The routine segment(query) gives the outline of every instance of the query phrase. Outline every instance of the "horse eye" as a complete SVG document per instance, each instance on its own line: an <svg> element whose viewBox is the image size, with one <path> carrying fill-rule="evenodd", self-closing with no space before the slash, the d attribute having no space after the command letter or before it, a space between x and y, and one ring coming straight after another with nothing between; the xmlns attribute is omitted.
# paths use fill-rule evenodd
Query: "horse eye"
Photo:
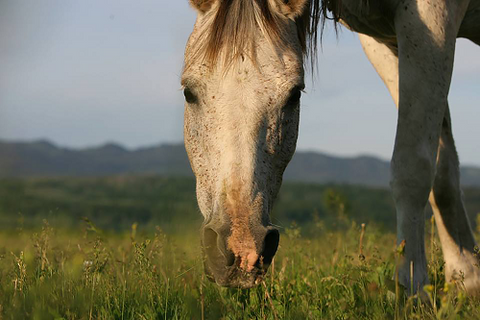
<svg viewBox="0 0 480 320"><path fill-rule="evenodd" d="M188 88L185 88L184 91L183 91L186 102L192 104L197 102L197 98L195 94Z"/></svg>
<svg viewBox="0 0 480 320"><path fill-rule="evenodd" d="M301 90L297 88L291 93L291 94L287 101L287 102L286 106L295 107L300 103L301 94Z"/></svg>

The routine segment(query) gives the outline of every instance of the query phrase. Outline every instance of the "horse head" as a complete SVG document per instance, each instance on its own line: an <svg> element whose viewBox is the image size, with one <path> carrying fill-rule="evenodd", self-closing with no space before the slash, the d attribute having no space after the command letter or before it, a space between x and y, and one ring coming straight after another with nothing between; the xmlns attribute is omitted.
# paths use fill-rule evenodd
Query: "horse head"
<svg viewBox="0 0 480 320"><path fill-rule="evenodd" d="M304 55L307 50L307 39L314 28L310 27L311 12L308 8L310 1L256 0L190 0L198 14L194 29L186 45L184 70L182 76L185 99L184 136L185 145L196 180L196 190L199 207L205 219L202 229L202 243L205 255L205 271L220 286L251 287L260 281L276 253L279 241L279 231L271 224L269 216L282 181L282 175L295 150L298 132L300 99L304 84Z"/></svg>

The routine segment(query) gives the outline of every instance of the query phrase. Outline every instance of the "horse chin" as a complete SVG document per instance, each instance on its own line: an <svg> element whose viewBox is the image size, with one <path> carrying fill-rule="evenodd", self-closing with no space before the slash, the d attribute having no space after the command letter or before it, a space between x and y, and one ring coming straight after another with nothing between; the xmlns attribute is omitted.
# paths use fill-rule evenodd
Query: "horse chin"
<svg viewBox="0 0 480 320"><path fill-rule="evenodd" d="M233 266L229 268L225 268L223 273L214 274L210 268L206 263L205 266L205 273L207 277L210 281L215 282L218 286L230 288L247 289L255 287L259 285L263 280L267 269L256 267L250 272L246 272L236 266Z"/></svg>

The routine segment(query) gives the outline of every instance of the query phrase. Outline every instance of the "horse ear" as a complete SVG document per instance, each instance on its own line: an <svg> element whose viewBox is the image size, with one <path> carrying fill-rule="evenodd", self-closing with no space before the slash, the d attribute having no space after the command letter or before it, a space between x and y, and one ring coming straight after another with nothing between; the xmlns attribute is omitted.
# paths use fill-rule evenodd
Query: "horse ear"
<svg viewBox="0 0 480 320"><path fill-rule="evenodd" d="M202 13L206 13L212 6L216 0L189 0L191 5L197 10Z"/></svg>
<svg viewBox="0 0 480 320"><path fill-rule="evenodd" d="M294 19L301 15L302 15L308 2L308 0L278 0L280 10L287 18Z"/></svg>

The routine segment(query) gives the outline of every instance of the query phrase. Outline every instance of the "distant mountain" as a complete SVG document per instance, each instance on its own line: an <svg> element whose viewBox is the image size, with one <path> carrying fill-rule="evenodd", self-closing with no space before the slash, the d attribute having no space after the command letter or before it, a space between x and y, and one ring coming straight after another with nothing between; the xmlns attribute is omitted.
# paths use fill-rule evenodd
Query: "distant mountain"
<svg viewBox="0 0 480 320"><path fill-rule="evenodd" d="M57 176L99 176L125 174L158 174L170 176L192 176L193 174L183 145L160 145L133 150L129 150L119 145L112 143L93 148L79 149L63 148L55 145L48 141L41 140L33 142L10 142L0 141L0 177L34 177ZM374 157L364 156L349 158L336 157L316 152L297 152L286 170L284 178L290 180L317 183L325 183L329 182L375 186L388 186L389 178L389 163ZM465 167L461 170L463 186L480 186L480 168L472 167Z"/></svg>
<svg viewBox="0 0 480 320"><path fill-rule="evenodd" d="M315 152L297 152L287 168L284 175L284 179L291 180L309 182L318 182L322 183L329 182L377 186L388 186L389 182L390 163L373 157L365 156L350 158L345 158L337 157Z"/></svg>
<svg viewBox="0 0 480 320"><path fill-rule="evenodd" d="M161 145L130 151L119 145L111 143L99 147L82 149L61 148L47 141L41 141L32 142L0 142L0 177L61 176L97 176L121 174L147 174L152 173L170 175L192 175L189 162L183 145Z"/></svg>

